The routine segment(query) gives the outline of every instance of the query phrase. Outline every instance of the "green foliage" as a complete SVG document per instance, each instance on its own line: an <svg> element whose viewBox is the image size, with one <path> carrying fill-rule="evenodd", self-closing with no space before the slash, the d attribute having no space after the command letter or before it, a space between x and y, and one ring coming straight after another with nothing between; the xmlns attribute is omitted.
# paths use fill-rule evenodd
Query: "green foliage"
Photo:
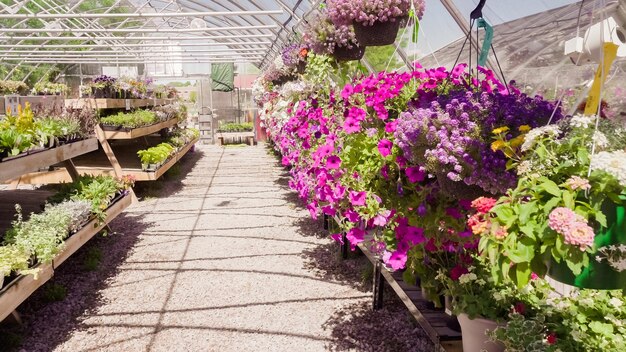
<svg viewBox="0 0 626 352"><path fill-rule="evenodd" d="M91 247L93 248L90 248L85 257L83 264L84 269L87 271L93 271L97 270L102 258L102 252L99 248L95 247Z"/></svg>
<svg viewBox="0 0 626 352"><path fill-rule="evenodd" d="M565 237L549 226L549 216L556 208L568 208L597 230L607 227L606 216L601 212L604 202L622 202L620 196L623 191L616 178L600 170L594 170L584 179L590 169L591 151L595 124L590 117L575 117L564 121L558 126L550 126L533 130L523 136L521 150L511 148L507 150L511 158L510 167L516 167L520 177L516 188L500 198L491 212L493 224L481 238L479 248L492 264L492 275L500 281L511 277L519 287L524 287L530 278L532 272L543 273L547 272L546 261L551 257L557 262L565 262L574 275L578 275L588 263L598 248L567 243ZM609 148L624 148L626 140L619 128L606 121L600 121L601 127L613 141ZM586 183L586 187L573 186L573 181ZM505 236L497 235L503 228ZM596 152L603 146L598 145ZM502 137L497 137L497 143Z"/></svg>
<svg viewBox="0 0 626 352"><path fill-rule="evenodd" d="M121 112L117 114L104 117L100 119L101 124L109 126L120 126L124 128L136 128L151 125L157 123L158 121L156 114L154 112L147 110L138 110L133 112L127 113Z"/></svg>
<svg viewBox="0 0 626 352"><path fill-rule="evenodd" d="M397 58L395 55L396 48L392 45L388 45L386 46L381 46L367 47L365 53L365 58L373 68L377 71L393 70L403 65Z"/></svg>
<svg viewBox="0 0 626 352"><path fill-rule="evenodd" d="M175 148L171 144L165 143L158 144L160 145L143 150L138 151L137 153L141 160L142 165L146 166L147 165L161 164L165 161L175 152Z"/></svg>
<svg viewBox="0 0 626 352"><path fill-rule="evenodd" d="M67 291L66 287L60 284L52 283L45 286L44 291L44 298L47 302L51 303L52 302L56 302L64 300L67 295Z"/></svg>
<svg viewBox="0 0 626 352"><path fill-rule="evenodd" d="M254 128L253 123L226 123L219 126L218 132L242 132L253 131Z"/></svg>
<svg viewBox="0 0 626 352"><path fill-rule="evenodd" d="M43 82L37 82L33 87L33 93L38 94L54 94L58 95L68 93L69 89L67 85L61 83Z"/></svg>
<svg viewBox="0 0 626 352"><path fill-rule="evenodd" d="M7 95L14 94L25 95L28 91L28 87L24 82L18 81L6 80L8 81L0 81L0 95Z"/></svg>

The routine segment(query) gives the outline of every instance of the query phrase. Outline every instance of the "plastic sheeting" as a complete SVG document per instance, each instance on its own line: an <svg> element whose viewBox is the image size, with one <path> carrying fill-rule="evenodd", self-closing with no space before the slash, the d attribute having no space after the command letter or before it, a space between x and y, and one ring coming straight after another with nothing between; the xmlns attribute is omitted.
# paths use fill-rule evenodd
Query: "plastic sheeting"
<svg viewBox="0 0 626 352"><path fill-rule="evenodd" d="M234 87L234 63L225 63L223 64L212 64L211 68L212 90L215 91L228 92L233 91Z"/></svg>

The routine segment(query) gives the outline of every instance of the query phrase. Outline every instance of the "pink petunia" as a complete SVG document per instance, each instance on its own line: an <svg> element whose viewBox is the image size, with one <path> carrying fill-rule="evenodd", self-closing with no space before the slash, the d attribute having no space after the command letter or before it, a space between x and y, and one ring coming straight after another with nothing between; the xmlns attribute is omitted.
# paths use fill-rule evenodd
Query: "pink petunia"
<svg viewBox="0 0 626 352"><path fill-rule="evenodd" d="M341 164L341 160L338 156L332 155L327 158L326 167L329 169L337 169L339 168Z"/></svg>
<svg viewBox="0 0 626 352"><path fill-rule="evenodd" d="M351 117L349 117L345 119L343 127L344 132L348 134L359 132L361 128L360 123L359 121Z"/></svg>
<svg viewBox="0 0 626 352"><path fill-rule="evenodd" d="M417 167L410 167L405 170L408 180L412 183L422 182L424 180L426 173L416 166Z"/></svg>
<svg viewBox="0 0 626 352"><path fill-rule="evenodd" d="M352 205L355 206L364 206L366 203L366 192L362 191L360 192L354 191L350 191L349 194L349 199Z"/></svg>
<svg viewBox="0 0 626 352"><path fill-rule="evenodd" d="M352 228L346 233L346 237L350 243L351 249L354 250L358 244L364 241L364 239L366 232L363 230L359 228Z"/></svg>
<svg viewBox="0 0 626 352"><path fill-rule="evenodd" d="M385 139L381 139L378 144L378 149L380 154L384 157L386 157L391 154L392 150L393 144L390 140Z"/></svg>

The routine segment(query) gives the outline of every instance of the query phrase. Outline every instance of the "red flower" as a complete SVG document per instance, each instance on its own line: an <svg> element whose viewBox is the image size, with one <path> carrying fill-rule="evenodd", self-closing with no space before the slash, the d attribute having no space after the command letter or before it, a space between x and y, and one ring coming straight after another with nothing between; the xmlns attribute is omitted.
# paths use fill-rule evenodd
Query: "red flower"
<svg viewBox="0 0 626 352"><path fill-rule="evenodd" d="M480 197L476 199L471 203L471 206L479 212L484 214L489 212L492 209L496 202L496 199L492 198L484 197Z"/></svg>
<svg viewBox="0 0 626 352"><path fill-rule="evenodd" d="M450 274L450 278L454 281L458 281L458 280L463 274L467 274L469 272L467 268L466 268L458 265L451 269Z"/></svg>
<svg viewBox="0 0 626 352"><path fill-rule="evenodd" d="M548 344L550 345L554 345L557 341L557 337L555 333L553 332L552 332L548 334L546 338Z"/></svg>
<svg viewBox="0 0 626 352"><path fill-rule="evenodd" d="M524 315L526 311L526 309L525 305L521 302L517 302L514 306L514 308L513 308L515 312L521 315Z"/></svg>

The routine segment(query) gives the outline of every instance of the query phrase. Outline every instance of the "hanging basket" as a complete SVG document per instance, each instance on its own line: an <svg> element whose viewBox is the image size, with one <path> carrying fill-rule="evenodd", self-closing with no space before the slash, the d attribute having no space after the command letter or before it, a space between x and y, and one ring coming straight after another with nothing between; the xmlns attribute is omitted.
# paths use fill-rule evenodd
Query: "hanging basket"
<svg viewBox="0 0 626 352"><path fill-rule="evenodd" d="M626 271L618 272L605 261L599 262L595 259L596 253L590 255L590 262L588 266L584 268L579 275L574 275L565 262L558 263L551 257L547 264L548 270L547 275L553 279L562 283L580 288L613 290L626 288ZM618 205L608 200L602 205L602 211L605 215L607 219L607 227L597 230L594 240L595 247L598 248L614 245L626 244L626 207L623 205Z"/></svg>
<svg viewBox="0 0 626 352"><path fill-rule="evenodd" d="M351 61L360 60L364 55L365 51L365 47L361 46L357 46L353 45L352 48L336 46L334 50L333 55L337 61Z"/></svg>
<svg viewBox="0 0 626 352"><path fill-rule="evenodd" d="M383 22L376 21L371 25L365 25L354 20L353 24L356 37L360 45L365 46L383 46L392 44L395 42L400 26L401 22L403 22L403 18L395 18L395 20Z"/></svg>
<svg viewBox="0 0 626 352"><path fill-rule="evenodd" d="M304 74L306 69L307 63L306 61L301 61L297 64L296 69L297 73L302 74Z"/></svg>
<svg viewBox="0 0 626 352"><path fill-rule="evenodd" d="M436 173L436 179L442 193L447 195L452 198L460 200L473 200L480 197L488 195L488 193L478 186L474 185L468 185L462 181L454 181L447 177L447 173Z"/></svg>

